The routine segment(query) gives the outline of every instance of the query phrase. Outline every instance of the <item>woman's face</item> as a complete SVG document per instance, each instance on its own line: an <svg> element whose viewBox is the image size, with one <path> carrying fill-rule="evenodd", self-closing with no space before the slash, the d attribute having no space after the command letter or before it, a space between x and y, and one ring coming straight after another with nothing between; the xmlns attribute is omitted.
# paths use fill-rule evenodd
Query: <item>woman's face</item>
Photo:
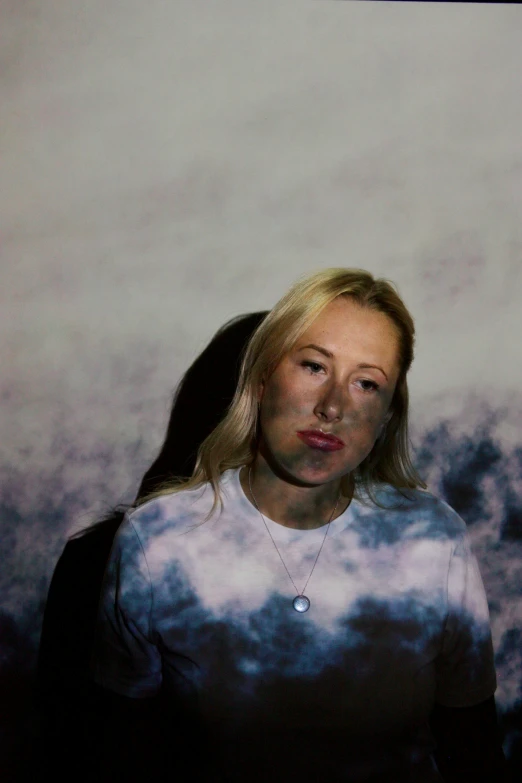
<svg viewBox="0 0 522 783"><path fill-rule="evenodd" d="M385 422L399 373L399 340L396 326L385 314L360 306L350 298L340 296L325 308L260 388L260 453L277 476L299 485L318 486L339 478L355 469L370 452Z"/></svg>

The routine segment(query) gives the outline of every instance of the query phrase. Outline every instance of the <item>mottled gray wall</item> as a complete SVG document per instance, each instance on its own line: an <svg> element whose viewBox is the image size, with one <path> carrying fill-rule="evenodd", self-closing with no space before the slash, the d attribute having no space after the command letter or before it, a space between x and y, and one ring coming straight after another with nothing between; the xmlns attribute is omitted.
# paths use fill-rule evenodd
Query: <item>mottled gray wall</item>
<svg viewBox="0 0 522 783"><path fill-rule="evenodd" d="M1 383L0 464L2 491L0 603L11 633L2 660L29 668L38 640L43 602L54 564L68 536L115 502L132 498L140 477L161 443L172 391L184 370L222 323L236 314L269 308L297 276L323 266L360 266L396 281L416 319L419 346L411 376L413 433L421 466L433 490L444 495L468 521L490 598L499 677L498 701L504 715L516 714L522 699L521 585L522 581L521 450L517 427L522 409L521 312L522 102L520 98L522 8L510 5L362 3L301 0L294 2L115 0L0 0L0 57Z"/></svg>

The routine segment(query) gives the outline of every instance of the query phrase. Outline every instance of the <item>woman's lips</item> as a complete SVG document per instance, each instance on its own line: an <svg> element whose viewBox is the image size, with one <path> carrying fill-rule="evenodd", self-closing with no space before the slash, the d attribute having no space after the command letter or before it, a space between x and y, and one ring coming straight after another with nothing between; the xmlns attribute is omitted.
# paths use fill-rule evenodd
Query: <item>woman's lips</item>
<svg viewBox="0 0 522 783"><path fill-rule="evenodd" d="M323 433L316 430L309 430L305 431L298 431L297 434L302 441L312 448L328 452L342 449L345 445L343 441L332 435Z"/></svg>

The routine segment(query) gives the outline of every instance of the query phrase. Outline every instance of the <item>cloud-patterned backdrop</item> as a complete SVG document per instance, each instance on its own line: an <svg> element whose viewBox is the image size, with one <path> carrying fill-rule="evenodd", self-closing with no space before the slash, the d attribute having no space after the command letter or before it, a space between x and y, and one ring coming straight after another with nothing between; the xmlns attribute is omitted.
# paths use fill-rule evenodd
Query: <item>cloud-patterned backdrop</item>
<svg viewBox="0 0 522 783"><path fill-rule="evenodd" d="M269 308L298 276L324 266L358 266L395 281L417 321L417 354L411 374L412 434L418 465L431 488L457 509L469 526L490 603L499 684L497 695L509 755L520 755L522 695L522 451L517 430L521 412L522 169L519 32L522 8L506 5L316 2L218 0L211 3L175 2L25 0L1 3L0 309L1 473L0 690L13 696L20 714L1 727L5 738L23 723L49 578L68 537L117 503L130 500L162 441L173 389L189 364L223 323L235 315Z"/></svg>

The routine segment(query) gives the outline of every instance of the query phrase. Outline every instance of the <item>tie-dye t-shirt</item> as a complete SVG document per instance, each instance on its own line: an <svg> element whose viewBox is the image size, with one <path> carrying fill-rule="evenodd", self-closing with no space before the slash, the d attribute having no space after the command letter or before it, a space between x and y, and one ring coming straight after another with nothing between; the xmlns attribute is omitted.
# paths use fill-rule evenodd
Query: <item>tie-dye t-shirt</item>
<svg viewBox="0 0 522 783"><path fill-rule="evenodd" d="M243 492L236 469L222 475L223 508L205 522L214 498L210 485L153 499L128 514L116 537L108 566L102 596L94 672L99 684L122 695L147 698L163 688L194 702L218 752L227 781L434 781L440 779L430 759L433 742L427 723L434 702L453 707L471 706L492 696L496 687L486 596L462 519L447 505L426 491L409 491L409 500L387 485L378 490L379 505L353 500L345 512L331 523L321 554L306 590L312 606L302 615L293 609L294 589L260 515ZM306 583L326 529L296 530L265 520L298 589Z"/></svg>

